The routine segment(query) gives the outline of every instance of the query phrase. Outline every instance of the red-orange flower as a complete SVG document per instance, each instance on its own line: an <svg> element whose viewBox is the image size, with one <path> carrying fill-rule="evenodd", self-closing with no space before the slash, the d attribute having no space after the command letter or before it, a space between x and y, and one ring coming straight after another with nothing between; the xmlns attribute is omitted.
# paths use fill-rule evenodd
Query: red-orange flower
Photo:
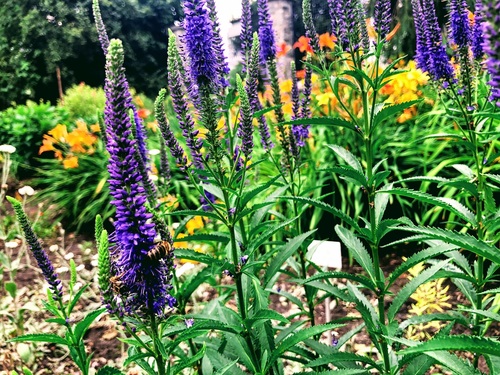
<svg viewBox="0 0 500 375"><path fill-rule="evenodd" d="M321 48L325 48L326 47L333 51L334 48L336 39L335 36L331 35L329 34L331 33L326 32L326 33L319 35L319 44Z"/></svg>
<svg viewBox="0 0 500 375"><path fill-rule="evenodd" d="M291 49L291 48L287 43L283 42L277 46L277 52L276 57L279 58L287 55L287 54Z"/></svg>
<svg viewBox="0 0 500 375"><path fill-rule="evenodd" d="M299 48L299 51L303 53L305 53L303 52L313 53L312 47L311 47L309 43L310 39L305 36L301 36L298 40L298 41L294 43L293 48Z"/></svg>
<svg viewBox="0 0 500 375"><path fill-rule="evenodd" d="M148 109L142 108L140 109L138 109L137 113L140 118L142 119L146 119L151 113Z"/></svg>

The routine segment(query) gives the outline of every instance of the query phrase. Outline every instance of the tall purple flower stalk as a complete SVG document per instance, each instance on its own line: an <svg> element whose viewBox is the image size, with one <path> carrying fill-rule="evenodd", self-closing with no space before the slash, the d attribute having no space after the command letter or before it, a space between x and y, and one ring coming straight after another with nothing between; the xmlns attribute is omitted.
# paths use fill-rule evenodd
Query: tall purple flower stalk
<svg viewBox="0 0 500 375"><path fill-rule="evenodd" d="M345 14L344 4L344 0L328 0L329 12L331 20L332 31L333 35L337 38L337 43L344 48L348 45L347 34L347 26Z"/></svg>
<svg viewBox="0 0 500 375"><path fill-rule="evenodd" d="M187 53L190 60L189 68L192 79L198 86L205 85L213 85L219 83L217 58L215 54L214 45L214 37L212 21L210 19L205 0L184 0L184 11L185 17L183 25L185 30L184 41Z"/></svg>
<svg viewBox="0 0 500 375"><path fill-rule="evenodd" d="M429 52L426 46L426 36L425 25L426 21L422 10L421 5L419 0L412 0L412 5L414 22L416 33L416 53L415 57L417 65L417 67L423 71L428 71Z"/></svg>
<svg viewBox="0 0 500 375"><path fill-rule="evenodd" d="M201 149L203 145L203 140L198 137L198 132L194 127L194 121L189 111L182 82L179 60L179 53L176 46L176 39L173 33L170 32L168 47L168 85L175 113L187 145L191 153L194 166L198 169L203 169L203 157L201 153ZM177 158L180 156L174 156Z"/></svg>
<svg viewBox="0 0 500 375"><path fill-rule="evenodd" d="M303 92L303 96L302 100L300 104L300 118L307 118L311 117L311 113L310 104L312 88L312 68L306 64L305 69L305 75ZM307 139L309 135L309 131L310 125L300 124L302 125L292 125L292 132L296 140L298 147L305 147L305 139ZM309 55L306 61L310 64L311 62L311 58Z"/></svg>
<svg viewBox="0 0 500 375"><path fill-rule="evenodd" d="M306 37L310 38L310 43L314 53L318 54L321 51L319 43L319 38L317 34L313 20L311 6L311 0L303 0L303 18L306 31Z"/></svg>
<svg viewBox="0 0 500 375"><path fill-rule="evenodd" d="M260 49L259 44L259 40L256 33L254 33L252 46L250 55L246 85L245 89L246 89L252 111L254 113L263 109L258 97L258 89L259 65L259 53ZM262 115L258 118L259 126L259 133L264 150L269 151L275 146L271 140L269 128L264 115Z"/></svg>
<svg viewBox="0 0 500 375"><path fill-rule="evenodd" d="M496 103L496 106L500 107L500 2L493 0L485 8L484 39L484 46L483 44L484 51L487 57L486 64L487 69L490 76L490 81L488 82L491 87L491 91L490 100Z"/></svg>
<svg viewBox="0 0 500 375"><path fill-rule="evenodd" d="M246 73L249 62L252 44L252 29L251 8L249 0L242 0L242 5L241 28L240 37L242 57L242 73Z"/></svg>
<svg viewBox="0 0 500 375"><path fill-rule="evenodd" d="M145 209L146 197L141 175L138 171L138 163L134 156L136 140L131 138L131 120L128 114L127 97L129 90L123 66L124 53L121 41L114 39L110 41L106 60L106 70L105 91L106 95L105 120L109 135L107 149L110 155L108 167L110 193L113 198L112 203L116 207L115 232L117 251L115 266L122 284L121 295L125 312L131 314L153 314L161 316L166 305L173 306L175 299L168 294L171 271L164 261L151 262L147 255L155 246L154 242L156 234L155 225L149 220L153 217Z"/></svg>
<svg viewBox="0 0 500 375"><path fill-rule="evenodd" d="M450 17L449 26L449 30L450 40L458 46L458 48L468 48L470 42L471 36L470 24L468 17L468 11L466 2L463 0L449 0L449 13Z"/></svg>
<svg viewBox="0 0 500 375"><path fill-rule="evenodd" d="M62 287L60 279L59 279L47 254L43 249L37 237L33 231L32 227L28 219L24 213L21 203L11 197L7 197L10 203L12 204L21 227L24 233L26 240L39 267L40 268L45 279L49 285L49 288L55 300L62 302Z"/></svg>
<svg viewBox="0 0 500 375"><path fill-rule="evenodd" d="M380 40L384 40L388 34L390 30L391 14L391 0L376 0L374 7L374 28L377 33Z"/></svg>
<svg viewBox="0 0 500 375"><path fill-rule="evenodd" d="M240 99L240 122L238 130L238 135L242 142L241 147L241 151L245 156L247 161L251 158L251 154L253 149L253 114L247 93L243 85L243 82L238 74L236 78L237 88L239 93Z"/></svg>
<svg viewBox="0 0 500 375"><path fill-rule="evenodd" d="M268 0L258 0L259 29L258 33L260 45L260 58L262 63L265 63L267 60L275 58L277 52L274 32L273 25L272 21L270 17L268 5Z"/></svg>
<svg viewBox="0 0 500 375"><path fill-rule="evenodd" d="M484 10L482 0L477 0L475 6L474 19L474 23L472 29L471 49L475 60L481 60L484 54L483 47L484 40L483 35L483 30Z"/></svg>
<svg viewBox="0 0 500 375"><path fill-rule="evenodd" d="M422 33L417 36L417 43L423 43L420 45L417 44L417 54L424 52L424 55L417 56L417 61L421 69L425 69L434 80L454 80L454 72L442 40L441 31L438 22L434 6L433 0L415 0L413 8L415 23L422 22L421 27L417 27L417 33Z"/></svg>
<svg viewBox="0 0 500 375"><path fill-rule="evenodd" d="M147 176L149 169L149 159L146 144L146 133L142 119L139 116L136 108L132 102L132 97L129 91L126 92L126 105L129 110L132 110L136 128L135 133L137 141L137 147L138 153L143 162L144 170L142 174ZM109 45L109 40L101 14L98 0L93 0L93 10L96 27L101 47L106 57L107 56ZM150 184L152 186L151 181Z"/></svg>
<svg viewBox="0 0 500 375"><path fill-rule="evenodd" d="M215 0L207 0L207 4L209 11L209 16L212 23L213 39L213 45L214 51L217 61L216 67L219 78L218 83L220 88L222 89L230 85L228 79L227 81L227 76L230 71L227 60L225 54L223 45L223 41L221 35L220 27L217 14Z"/></svg>

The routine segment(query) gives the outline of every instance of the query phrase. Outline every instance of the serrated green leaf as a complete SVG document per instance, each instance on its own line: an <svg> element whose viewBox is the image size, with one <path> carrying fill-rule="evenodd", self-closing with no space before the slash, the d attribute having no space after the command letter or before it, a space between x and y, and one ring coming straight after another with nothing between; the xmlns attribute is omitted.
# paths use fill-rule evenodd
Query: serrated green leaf
<svg viewBox="0 0 500 375"><path fill-rule="evenodd" d="M330 213L336 217L344 221L348 224L358 232L362 229L359 226L356 221L354 221L351 217L347 215L342 211L322 201L316 199L304 197L280 197L283 199L294 200L300 202L309 204L313 206L321 209L326 212Z"/></svg>
<svg viewBox="0 0 500 375"><path fill-rule="evenodd" d="M180 359L175 365L171 367L169 374L176 375L180 373L183 369L187 368L192 367L204 356L206 348L204 345L200 350L199 350L193 355L184 359Z"/></svg>
<svg viewBox="0 0 500 375"><path fill-rule="evenodd" d="M279 270L285 265L287 260L292 256L295 251L300 248L305 239L315 232L315 229L288 240L288 242L278 248L277 255L273 258L270 264L265 273L264 280L263 280L265 288L271 288L270 282Z"/></svg>
<svg viewBox="0 0 500 375"><path fill-rule="evenodd" d="M67 340L57 335L53 334L39 333L41 334L29 334L18 336L8 340L7 342L44 342L58 344L68 346L69 344Z"/></svg>
<svg viewBox="0 0 500 375"><path fill-rule="evenodd" d="M382 367L378 365L375 361L368 357L346 352L336 352L330 354L326 356L323 356L308 363L307 366L311 368L314 367L330 364L330 363L334 364L340 362L346 361L353 362L358 362L366 364L378 370L383 373Z"/></svg>
<svg viewBox="0 0 500 375"><path fill-rule="evenodd" d="M390 275L388 279L388 286L392 285L400 276L414 266L424 261L452 251L458 248L457 246L443 243L425 249L413 255L400 264Z"/></svg>
<svg viewBox="0 0 500 375"><path fill-rule="evenodd" d="M282 315L277 312L273 310L267 309L261 309L254 315L246 319L244 322L248 329L251 329L255 323L261 320L277 320L281 322L286 324L290 321Z"/></svg>
<svg viewBox="0 0 500 375"><path fill-rule="evenodd" d="M436 360L426 355L420 355L410 361L403 373L403 375L426 375L427 371L432 365L436 363Z"/></svg>
<svg viewBox="0 0 500 375"><path fill-rule="evenodd" d="M347 163L350 167L364 176L363 168L355 156L345 148L341 146L337 145L327 145L328 147L334 151L336 155ZM365 176L365 180L366 182L366 178Z"/></svg>
<svg viewBox="0 0 500 375"><path fill-rule="evenodd" d="M381 191L381 193L387 193L405 196L406 197L417 199L418 201L438 206L443 208L455 214L461 218L468 223L470 223L475 226L477 225L476 219L473 213L466 207L459 202L455 200L450 198L438 197L434 197L433 195L426 193L410 189L402 188L395 188L385 191Z"/></svg>
<svg viewBox="0 0 500 375"><path fill-rule="evenodd" d="M201 210L177 210L179 211L168 212L164 214L172 216L174 215L182 217L191 216L199 216L206 217L214 219L219 219L219 215L213 212Z"/></svg>
<svg viewBox="0 0 500 375"><path fill-rule="evenodd" d="M74 332L76 342L81 342L79 341L83 339L84 334L85 334L89 327L94 321L100 315L106 310L105 308L101 308L101 309L96 310L87 314L84 319L81 320L76 326Z"/></svg>
<svg viewBox="0 0 500 375"><path fill-rule="evenodd" d="M432 227L400 226L398 229L420 234L420 240L425 239L441 240L446 243L454 244L486 258L492 261L500 264L500 254L497 248L468 234Z"/></svg>
<svg viewBox="0 0 500 375"><path fill-rule="evenodd" d="M441 338L435 338L412 347L406 348L398 353L403 355L421 353L427 353L435 351L452 350L462 351L460 350L481 354L488 354L498 356L500 356L500 342L489 338L466 335L453 335Z"/></svg>
<svg viewBox="0 0 500 375"><path fill-rule="evenodd" d="M403 287L397 294L393 300L387 312L388 321L392 321L401 307L415 291L419 286L424 284L437 272L448 264L450 260L447 259L436 264L428 268L422 272Z"/></svg>
<svg viewBox="0 0 500 375"><path fill-rule="evenodd" d="M251 241L249 247L249 253L252 253L268 240L272 235L280 230L284 227L295 221L297 218L293 217L295 218L292 218L271 226L263 232L259 234L257 238Z"/></svg>
<svg viewBox="0 0 500 375"><path fill-rule="evenodd" d="M277 180L281 178L280 174L265 183L249 191L245 191L241 197L240 200L240 205L241 207L245 207L247 203L262 192L270 188Z"/></svg>
<svg viewBox="0 0 500 375"><path fill-rule="evenodd" d="M486 173L485 176L487 177L492 181L498 184L500 184L500 175L496 174L492 174Z"/></svg>
<svg viewBox="0 0 500 375"><path fill-rule="evenodd" d="M351 232L344 228L339 225L335 225L335 230L340 239L344 244L348 248L352 255L358 263L368 274L372 281L376 280L376 276L371 257L361 241Z"/></svg>
<svg viewBox="0 0 500 375"><path fill-rule="evenodd" d="M380 194L381 191L389 190L392 188L392 184L387 184L389 185L384 186L381 190L376 192L374 203L375 219L375 223L371 223L377 227L378 227L382 220L390 197L388 194Z"/></svg>
<svg viewBox="0 0 500 375"><path fill-rule="evenodd" d="M376 286L370 279L363 275L345 272L337 271L333 271L329 272L319 272L316 274L303 281L304 284L310 284L315 281L319 280L340 279L346 279L354 281L373 291L376 291Z"/></svg>
<svg viewBox="0 0 500 375"><path fill-rule="evenodd" d="M84 292L89 286L89 284L85 284L87 285L82 286L78 291L70 302L69 306L68 304L67 314L70 315L72 312L77 303Z"/></svg>
<svg viewBox="0 0 500 375"><path fill-rule="evenodd" d="M422 100L420 99L417 100L409 101L401 103L389 105L385 107L374 116L372 126L372 131L386 119L391 116L397 114L410 107L418 103Z"/></svg>
<svg viewBox="0 0 500 375"><path fill-rule="evenodd" d="M361 314L365 323L369 331L380 324L379 318L372 304L368 300L364 294L360 292L358 288L352 284L348 282L347 287L349 293L353 298L353 302L355 302L357 311Z"/></svg>
<svg viewBox="0 0 500 375"><path fill-rule="evenodd" d="M138 353L133 355L129 355L126 359L123 364L123 367L127 367L130 364L135 362L136 363L137 363L141 360L143 360L147 358L153 357L151 353L147 352L143 353Z"/></svg>
<svg viewBox="0 0 500 375"><path fill-rule="evenodd" d="M296 332L292 335L281 341L271 355L268 363L268 367L264 373L268 373L269 368L269 364L274 364L280 356L292 347L296 345L304 340L308 338L324 332L328 330L338 328L344 326L340 324L328 323L330 324L319 325L306 328Z"/></svg>

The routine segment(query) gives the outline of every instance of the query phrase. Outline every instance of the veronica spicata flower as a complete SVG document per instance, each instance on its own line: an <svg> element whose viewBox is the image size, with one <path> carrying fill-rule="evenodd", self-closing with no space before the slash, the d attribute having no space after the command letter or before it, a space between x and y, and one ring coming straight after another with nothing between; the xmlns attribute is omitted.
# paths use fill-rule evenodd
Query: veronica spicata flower
<svg viewBox="0 0 500 375"><path fill-rule="evenodd" d="M241 30L240 34L241 50L243 56L242 63L242 72L246 73L249 62L252 44L252 28L251 11L250 0L242 0Z"/></svg>
<svg viewBox="0 0 500 375"><path fill-rule="evenodd" d="M33 231L30 223L23 211L21 203L11 197L7 197L8 201L12 204L21 227L24 233L26 240L39 267L40 268L45 279L49 285L49 288L52 293L54 299L57 300L62 301L62 287L61 282L58 277L47 254L43 249L37 237Z"/></svg>
<svg viewBox="0 0 500 375"><path fill-rule="evenodd" d="M192 79L198 86L204 84L213 84L218 82L217 71L217 58L214 51L214 38L212 21L210 19L205 0L184 0L184 11L185 17L183 25L185 30L184 41L187 53L190 60L189 68Z"/></svg>
<svg viewBox="0 0 500 375"><path fill-rule="evenodd" d="M172 306L176 300L168 294L171 271L165 261L152 262L147 255L154 249L156 232L154 225L150 220L153 216L147 212L145 207L146 197L141 175L138 170L138 163L134 156L136 140L131 138L132 126L128 112L127 97L129 90L123 66L124 53L121 41L114 39L110 41L106 61L106 72L105 91L106 95L105 120L109 135L107 149L110 155L108 169L110 176L109 182L110 192L113 198L112 203L116 208L115 222L116 254L116 274L120 278L122 302L126 312L130 314L155 314L161 316L167 303Z"/></svg>
<svg viewBox="0 0 500 375"><path fill-rule="evenodd" d="M466 2L463 0L450 0L449 3L450 10L449 11L450 20L449 23L449 32L451 41L456 44L460 48L468 48L471 37L470 25L468 17L468 11Z"/></svg>
<svg viewBox="0 0 500 375"><path fill-rule="evenodd" d="M261 62L265 63L264 62L275 57L277 52L274 33L272 20L271 20L268 7L268 0L258 0L259 29L258 33L259 37L260 47L260 54Z"/></svg>
<svg viewBox="0 0 500 375"><path fill-rule="evenodd" d="M472 31L471 49L473 54L474 59L481 60L484 54L483 47L484 40L483 35L483 30L484 10L482 0L477 0L475 5L474 20Z"/></svg>
<svg viewBox="0 0 500 375"><path fill-rule="evenodd" d="M491 101L495 102L498 107L500 107L500 3L497 1L491 1L485 8L484 41L484 46L483 44L484 51L487 56L486 65L488 72L490 75L490 81L488 82L492 89L490 97Z"/></svg>
<svg viewBox="0 0 500 375"><path fill-rule="evenodd" d="M373 16L374 24L374 28L377 33L380 40L384 40L388 34L390 30L391 10L391 0L376 0L374 7L374 18Z"/></svg>

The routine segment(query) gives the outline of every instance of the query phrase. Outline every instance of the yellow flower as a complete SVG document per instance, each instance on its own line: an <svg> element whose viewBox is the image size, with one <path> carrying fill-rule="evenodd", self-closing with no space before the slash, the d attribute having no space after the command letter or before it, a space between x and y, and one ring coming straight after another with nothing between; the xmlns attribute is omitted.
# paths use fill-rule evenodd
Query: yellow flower
<svg viewBox="0 0 500 375"><path fill-rule="evenodd" d="M63 165L65 169L77 168L78 166L78 157L76 156L71 156L63 160Z"/></svg>
<svg viewBox="0 0 500 375"><path fill-rule="evenodd" d="M60 124L58 124L58 125L48 132L48 134L52 135L54 139L58 142L65 142L66 139L68 134L67 131L66 125Z"/></svg>
<svg viewBox="0 0 500 375"><path fill-rule="evenodd" d="M96 133L100 132L101 131L100 126L97 122L96 124L94 124L90 125L91 132Z"/></svg>
<svg viewBox="0 0 500 375"><path fill-rule="evenodd" d="M204 226L204 222L201 216L194 216L193 218L189 220L186 224L186 228L188 232L190 235L194 234L195 230L202 228Z"/></svg>
<svg viewBox="0 0 500 375"><path fill-rule="evenodd" d="M280 90L283 92L290 93L292 90L292 80L290 79L289 79L282 81L280 84Z"/></svg>

